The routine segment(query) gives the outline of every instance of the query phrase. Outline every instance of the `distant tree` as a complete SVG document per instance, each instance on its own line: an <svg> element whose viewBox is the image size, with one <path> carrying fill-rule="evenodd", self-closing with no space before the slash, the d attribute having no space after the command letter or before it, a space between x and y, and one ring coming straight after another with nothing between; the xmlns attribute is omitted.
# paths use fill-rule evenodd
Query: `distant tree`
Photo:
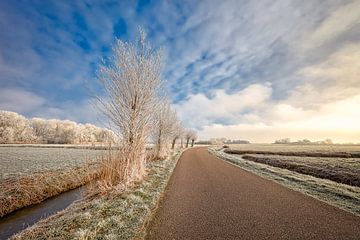
<svg viewBox="0 0 360 240"><path fill-rule="evenodd" d="M176 129L178 121L177 116L175 111L171 109L170 104L166 101L162 101L164 102L159 103L158 107L155 111L155 121L153 133L153 137L155 141L155 148L154 158L163 158L166 154L164 151L167 147L172 135Z"/></svg>
<svg viewBox="0 0 360 240"><path fill-rule="evenodd" d="M197 136L196 137L196 132L194 130L190 129L186 130L186 131L184 135L185 135L186 144L186 148L187 148L189 147L190 139L193 143L196 140Z"/></svg>
<svg viewBox="0 0 360 240"><path fill-rule="evenodd" d="M22 141L24 136L23 133L26 129L27 125L27 121L26 118L14 112L6 111L0 111L0 143L12 143Z"/></svg>
<svg viewBox="0 0 360 240"><path fill-rule="evenodd" d="M177 121L177 123L175 125L174 130L172 134L172 142L171 149L174 149L175 147L176 141L180 139L181 141L182 142L182 140L181 140L183 135L184 131L184 129L180 122L181 121Z"/></svg>
<svg viewBox="0 0 360 240"><path fill-rule="evenodd" d="M4 111L0 111L0 143L51 143L62 144L85 143L106 142L110 140L114 141L116 138L113 132L107 129L100 128L90 124L78 124L74 121L53 119L48 120L40 118L36 118L28 119L14 112Z"/></svg>
<svg viewBox="0 0 360 240"><path fill-rule="evenodd" d="M45 137L47 133L47 122L45 119L39 118L33 118L29 120L29 125L33 130L35 137L35 142L42 143L46 143L46 141Z"/></svg>
<svg viewBox="0 0 360 240"><path fill-rule="evenodd" d="M194 143L197 138L197 134L194 130L192 133L191 140L191 145L193 148L194 144Z"/></svg>
<svg viewBox="0 0 360 240"><path fill-rule="evenodd" d="M280 139L275 141L274 143L277 144L289 144L291 142L289 138L283 138L285 139Z"/></svg>

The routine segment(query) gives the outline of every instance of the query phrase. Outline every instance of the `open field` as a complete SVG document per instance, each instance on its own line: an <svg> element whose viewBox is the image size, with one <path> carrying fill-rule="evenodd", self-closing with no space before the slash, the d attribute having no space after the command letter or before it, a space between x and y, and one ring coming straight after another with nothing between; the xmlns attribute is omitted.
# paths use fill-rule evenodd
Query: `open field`
<svg viewBox="0 0 360 240"><path fill-rule="evenodd" d="M104 153L100 150L83 149L61 148L24 147L0 147L0 181L5 178L29 175L40 172L64 169L68 169L79 166L88 161L94 161Z"/></svg>

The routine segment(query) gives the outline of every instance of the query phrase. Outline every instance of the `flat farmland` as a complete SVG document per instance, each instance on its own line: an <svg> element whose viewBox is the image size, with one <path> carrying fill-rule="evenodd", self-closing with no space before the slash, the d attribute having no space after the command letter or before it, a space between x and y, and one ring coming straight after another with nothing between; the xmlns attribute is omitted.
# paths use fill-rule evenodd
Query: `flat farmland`
<svg viewBox="0 0 360 240"><path fill-rule="evenodd" d="M245 151L258 151L281 152L306 152L311 153L313 152L328 153L340 152L345 153L351 153L360 154L360 145L345 145L340 144L326 145L312 145L284 144L236 144L232 145L229 145L230 149Z"/></svg>
<svg viewBox="0 0 360 240"><path fill-rule="evenodd" d="M0 149L0 180L11 177L25 176L40 172L64 169L70 169L81 165L86 162L96 161L104 152L103 150L82 149L66 148L53 148L31 147L6 147L2 146Z"/></svg>

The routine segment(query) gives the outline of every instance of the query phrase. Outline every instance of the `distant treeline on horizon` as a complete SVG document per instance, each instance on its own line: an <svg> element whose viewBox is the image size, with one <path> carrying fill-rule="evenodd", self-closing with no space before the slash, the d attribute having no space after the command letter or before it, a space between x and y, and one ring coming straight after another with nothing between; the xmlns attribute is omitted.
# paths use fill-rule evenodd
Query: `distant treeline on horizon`
<svg viewBox="0 0 360 240"><path fill-rule="evenodd" d="M81 124L68 120L34 118L28 119L18 113L9 111L0 111L0 143L4 144L11 143L32 143L55 144L75 144L98 143L114 142L116 138L115 134L107 128L101 128L91 124Z"/></svg>

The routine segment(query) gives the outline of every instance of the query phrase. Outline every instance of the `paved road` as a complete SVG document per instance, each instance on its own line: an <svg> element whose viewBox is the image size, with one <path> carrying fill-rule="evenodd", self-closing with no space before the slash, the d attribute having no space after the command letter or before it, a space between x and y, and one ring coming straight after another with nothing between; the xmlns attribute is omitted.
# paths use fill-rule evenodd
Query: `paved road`
<svg viewBox="0 0 360 240"><path fill-rule="evenodd" d="M297 192L293 191L273 182L266 180L217 158L209 154L205 148L195 148L185 152L180 159L166 189L163 200L154 218L149 227L147 239L234 239L355 239L360 240L360 218L349 213Z"/></svg>

